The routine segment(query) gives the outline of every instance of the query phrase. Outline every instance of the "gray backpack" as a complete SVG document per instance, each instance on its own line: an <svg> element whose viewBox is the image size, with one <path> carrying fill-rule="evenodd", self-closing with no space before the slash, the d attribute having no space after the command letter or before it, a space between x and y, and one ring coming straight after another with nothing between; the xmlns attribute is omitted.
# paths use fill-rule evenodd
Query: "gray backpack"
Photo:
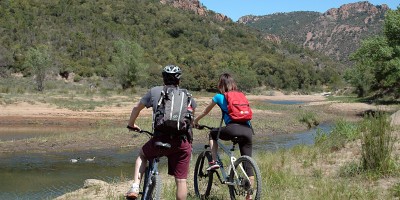
<svg viewBox="0 0 400 200"><path fill-rule="evenodd" d="M154 114L154 129L161 132L169 134L184 134L188 133L193 117L191 106L191 96L186 89L181 89L178 87L168 86L164 86Z"/></svg>

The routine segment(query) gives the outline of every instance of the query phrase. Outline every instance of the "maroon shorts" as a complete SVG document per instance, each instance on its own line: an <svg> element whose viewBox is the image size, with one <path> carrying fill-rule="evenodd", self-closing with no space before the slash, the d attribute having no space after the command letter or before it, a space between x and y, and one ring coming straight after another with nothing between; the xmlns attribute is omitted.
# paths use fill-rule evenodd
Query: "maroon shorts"
<svg viewBox="0 0 400 200"><path fill-rule="evenodd" d="M168 174L173 176L178 179L187 179L189 169L190 157L191 159L192 145L186 140L182 141L182 140L175 138L171 138L165 135L163 136L158 136L154 137L147 142L142 148L144 154L147 159L151 159L160 156L166 156L168 159ZM159 150L154 144L157 140L162 142L171 144L171 149L163 149Z"/></svg>

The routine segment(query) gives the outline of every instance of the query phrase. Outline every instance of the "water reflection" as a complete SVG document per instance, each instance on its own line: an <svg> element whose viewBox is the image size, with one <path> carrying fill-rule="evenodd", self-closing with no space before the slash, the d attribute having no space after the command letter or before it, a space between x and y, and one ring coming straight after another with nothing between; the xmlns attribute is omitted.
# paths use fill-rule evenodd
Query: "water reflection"
<svg viewBox="0 0 400 200"><path fill-rule="evenodd" d="M137 152L130 150L103 150L99 151L72 152L62 153L40 154L0 154L0 199L41 199L52 198L77 189L82 187L85 179L93 178L110 182L118 180L121 177L131 177L134 164L134 158ZM71 163L69 158L79 156L84 158L77 163ZM84 162L85 158L93 157L96 156L95 162Z"/></svg>

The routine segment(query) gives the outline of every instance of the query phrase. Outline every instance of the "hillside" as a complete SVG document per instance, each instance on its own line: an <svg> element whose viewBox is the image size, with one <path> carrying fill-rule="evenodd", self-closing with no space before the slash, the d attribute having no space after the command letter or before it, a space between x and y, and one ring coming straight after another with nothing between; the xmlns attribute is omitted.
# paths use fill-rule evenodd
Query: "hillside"
<svg viewBox="0 0 400 200"><path fill-rule="evenodd" d="M243 25L235 23L222 15L205 9L197 1L179 0L122 0L110 1L102 0L58 1L47 0L37 1L16 0L14 1L0 1L0 76L7 76L11 73L20 72L26 76L32 76L32 70L26 65L27 55L30 49L45 46L50 54L52 73L79 82L82 78L94 76L122 80L119 76L130 74L130 82L121 87L143 86L148 87L160 83L159 71L161 66L172 63L181 66L185 72L182 85L193 90L214 90L217 75L223 71L229 71L236 74L240 86L245 90L265 86L272 88L292 90L320 90L322 86L337 87L340 75L337 71L339 65L328 58L315 52L295 47L294 45L274 43L264 39L262 34Z"/></svg>
<svg viewBox="0 0 400 200"><path fill-rule="evenodd" d="M311 49L316 50L327 55L336 60L347 63L349 61L348 56L358 48L361 40L374 35L381 34L385 12L389 9L387 5L373 5L366 1L361 2L343 5L339 8L333 8L323 13L299 11L300 12L279 13L263 16L245 16L239 19L239 23L245 24L255 28L265 33L277 35L282 40L286 40Z"/></svg>

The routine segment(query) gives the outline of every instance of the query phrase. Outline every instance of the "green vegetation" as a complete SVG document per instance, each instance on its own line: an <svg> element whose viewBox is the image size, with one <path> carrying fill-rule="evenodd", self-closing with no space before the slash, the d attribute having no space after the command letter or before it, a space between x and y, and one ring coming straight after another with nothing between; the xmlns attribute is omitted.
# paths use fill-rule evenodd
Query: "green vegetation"
<svg viewBox="0 0 400 200"><path fill-rule="evenodd" d="M261 34L245 26L231 22L219 22L212 16L200 16L195 13L160 4L157 0L144 1L138 0L129 1L125 0L109 1L101 0L65 1L55 1L51 0L35 1L20 0L12 1L0 1L0 28L0 53L4 56L0 57L0 76L7 76L12 72L21 72L26 76L31 76L31 67L24 65L28 58L29 49L46 45L52 59L51 66L55 68L55 73L67 78L71 73L75 74L74 80L79 82L89 77L112 78L124 89L138 86L149 87L161 83L160 73L161 67L167 64L176 64L182 67L184 72L182 86L192 90L214 90L216 80L222 71L228 71L234 73L241 89L249 91L259 86L306 91L321 90L322 85L337 88L340 83L340 77L337 71L337 64L313 52L300 49L294 50L288 43L276 44L263 40Z"/></svg>
<svg viewBox="0 0 400 200"><path fill-rule="evenodd" d="M50 68L51 62L50 53L49 55L47 46L42 45L37 48L30 48L27 53L26 59L24 64L27 68L32 69L32 73L35 77L36 82L38 91L43 91L44 87L44 83L48 69Z"/></svg>
<svg viewBox="0 0 400 200"><path fill-rule="evenodd" d="M299 121L303 123L307 124L308 128L312 128L311 127L319 125L320 122L317 119L317 117L315 113L306 111L305 112L301 112L299 118L300 118Z"/></svg>
<svg viewBox="0 0 400 200"><path fill-rule="evenodd" d="M329 134L327 134L319 130L315 138L315 144L325 152L329 152L333 150L337 150L343 148L346 143L352 141L354 141L357 137L358 139L360 134L357 129L357 125L353 123L347 121L343 119L338 119L335 124L335 125Z"/></svg>
<svg viewBox="0 0 400 200"><path fill-rule="evenodd" d="M392 153L395 140L394 136L392 134L392 129L390 125L389 117L385 114L381 112L379 112L374 115L376 116L368 115L363 122L361 127L362 137L362 163L363 169L376 172L384 175L392 172L398 170L393 164Z"/></svg>
<svg viewBox="0 0 400 200"><path fill-rule="evenodd" d="M396 10L388 11L386 15L384 27L384 35L370 38L367 39L362 42L361 47L350 57L356 62L356 66L348 71L346 77L357 90L358 97L363 97L372 95L376 97L389 96L396 99L400 97L400 41L399 37L400 29L400 7Z"/></svg>

